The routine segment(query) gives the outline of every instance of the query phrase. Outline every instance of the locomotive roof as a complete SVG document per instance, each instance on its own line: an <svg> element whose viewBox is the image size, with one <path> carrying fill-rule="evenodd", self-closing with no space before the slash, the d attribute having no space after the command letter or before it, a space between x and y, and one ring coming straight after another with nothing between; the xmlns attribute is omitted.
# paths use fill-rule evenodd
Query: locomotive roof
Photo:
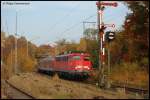
<svg viewBox="0 0 150 100"><path fill-rule="evenodd" d="M84 55L89 56L89 54L87 53L68 53L70 54L66 54L55 56L58 57L66 56L77 55Z"/></svg>

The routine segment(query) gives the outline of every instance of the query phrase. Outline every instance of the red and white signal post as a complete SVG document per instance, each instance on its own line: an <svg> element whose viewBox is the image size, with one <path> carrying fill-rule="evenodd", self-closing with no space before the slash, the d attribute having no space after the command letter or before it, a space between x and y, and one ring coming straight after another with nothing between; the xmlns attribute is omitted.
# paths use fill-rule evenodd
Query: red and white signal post
<svg viewBox="0 0 150 100"><path fill-rule="evenodd" d="M106 28L107 27L115 27L115 26L113 23L112 25L108 24L104 24L102 19L103 15L103 11L105 8L105 6L110 6L117 7L118 4L116 2L112 3L108 2L109 3L103 2L98 1L97 3L96 1L96 3L98 10L98 26L99 32L98 33L99 37L98 35L100 44L99 55L99 65L100 75L99 73L100 77L99 84L100 86L104 86L105 82L104 84L104 73L105 59L105 36L104 31Z"/></svg>

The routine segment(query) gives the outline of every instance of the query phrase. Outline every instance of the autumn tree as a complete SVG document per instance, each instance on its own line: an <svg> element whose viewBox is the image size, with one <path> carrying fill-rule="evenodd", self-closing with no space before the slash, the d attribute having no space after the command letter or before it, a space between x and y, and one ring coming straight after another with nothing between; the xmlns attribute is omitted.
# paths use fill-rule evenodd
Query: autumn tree
<svg viewBox="0 0 150 100"><path fill-rule="evenodd" d="M30 72L35 70L37 62L36 59L34 59L29 56L27 56L26 52L26 48L19 48L18 51L18 56L17 54L18 61L18 65L17 65L19 72Z"/></svg>
<svg viewBox="0 0 150 100"><path fill-rule="evenodd" d="M65 45L66 51L78 50L77 49L78 44L73 41L69 42L68 41Z"/></svg>
<svg viewBox="0 0 150 100"><path fill-rule="evenodd" d="M40 56L45 55L50 55L50 51L52 47L49 45L41 45L37 48L36 55L40 55L38 56L42 55Z"/></svg>
<svg viewBox="0 0 150 100"><path fill-rule="evenodd" d="M125 3L127 6L132 12L127 14L124 24L124 35L128 37L126 39L128 40L127 45L128 43L128 53L127 51L128 55L129 61L134 62L132 61L137 61L139 62L143 60L143 58L147 58L148 59L149 52L148 54L149 46L149 2L147 1L126 1Z"/></svg>
<svg viewBox="0 0 150 100"><path fill-rule="evenodd" d="M69 42L65 40L67 39L63 39L59 40L55 42L56 44L56 54L60 54L65 52L68 51L73 50L77 50L77 43L76 43L73 41Z"/></svg>
<svg viewBox="0 0 150 100"><path fill-rule="evenodd" d="M6 61L7 57L11 51L12 50L15 48L15 37L12 35L11 35L7 37L6 36L5 41L3 45L5 46L0 49L2 49L1 53L2 51L2 55L1 55L4 62Z"/></svg>
<svg viewBox="0 0 150 100"><path fill-rule="evenodd" d="M91 60L94 68L95 66L95 68L98 67L99 55L98 57L99 48L99 44L97 38L97 31L98 33L97 29L89 28L87 28L84 32L84 37L80 39L80 43L79 44L78 49L89 53L91 56Z"/></svg>
<svg viewBox="0 0 150 100"><path fill-rule="evenodd" d="M78 45L77 50L79 50L86 51L87 49L87 42L86 38L80 38L80 43Z"/></svg>
<svg viewBox="0 0 150 100"><path fill-rule="evenodd" d="M83 35L84 33L85 38L89 39L96 40L97 36L97 34L98 30L93 28L88 28L84 31Z"/></svg>
<svg viewBox="0 0 150 100"><path fill-rule="evenodd" d="M17 68L20 72L29 71L33 71L35 66L36 66L36 62L37 62L34 55L35 55L35 52L32 51L35 50L36 52L36 46L34 44L30 43L29 43L28 47L29 45L29 51L28 49L29 56L27 56L27 41L25 37L16 38L15 36L11 35L10 35L6 37L4 32L1 32L2 40L5 40L0 42L2 43L1 50L1 55L2 53L1 57L3 62L5 66L4 71L6 72L5 74L6 78L8 78L14 74L15 60L16 51L15 50L15 40L17 40L17 66L18 64Z"/></svg>

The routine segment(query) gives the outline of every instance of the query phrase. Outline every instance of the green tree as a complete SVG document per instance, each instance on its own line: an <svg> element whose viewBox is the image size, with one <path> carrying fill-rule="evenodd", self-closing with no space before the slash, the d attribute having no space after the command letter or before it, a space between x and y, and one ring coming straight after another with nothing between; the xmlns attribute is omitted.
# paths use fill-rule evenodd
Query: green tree
<svg viewBox="0 0 150 100"><path fill-rule="evenodd" d="M88 28L83 32L85 33L83 33L86 38L96 40L98 30L93 28Z"/></svg>
<svg viewBox="0 0 150 100"><path fill-rule="evenodd" d="M62 39L55 42L57 44L56 49L56 54L59 54L65 51L65 46L67 42L66 39Z"/></svg>
<svg viewBox="0 0 150 100"><path fill-rule="evenodd" d="M47 45L41 45L37 48L36 55L40 55L38 56L43 55L50 55L50 52L51 46Z"/></svg>
<svg viewBox="0 0 150 100"><path fill-rule="evenodd" d="M144 57L148 57L149 43L149 2L147 1L126 1L125 3L132 12L132 13L127 14L126 19L124 24L124 28L125 30L124 34L128 36L128 38L127 36L129 48L128 51L128 55L130 59L130 61L136 61L134 60L140 61Z"/></svg>
<svg viewBox="0 0 150 100"><path fill-rule="evenodd" d="M98 30L97 29L89 28L84 31L84 35L85 37L80 39L80 41L79 48L84 51L88 52L91 56L91 60L93 64L93 67L96 68L98 67L99 57L99 44L97 38L97 34Z"/></svg>
<svg viewBox="0 0 150 100"><path fill-rule="evenodd" d="M17 55L18 59L18 70L21 72L30 72L35 70L37 62L36 63L36 59L32 59L29 55L28 57L26 53L26 48L19 48L18 51L18 57Z"/></svg>

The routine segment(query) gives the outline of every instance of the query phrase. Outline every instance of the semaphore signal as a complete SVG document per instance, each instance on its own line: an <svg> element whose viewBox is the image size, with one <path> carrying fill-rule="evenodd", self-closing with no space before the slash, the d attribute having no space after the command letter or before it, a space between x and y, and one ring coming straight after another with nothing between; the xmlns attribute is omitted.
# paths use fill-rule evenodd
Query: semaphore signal
<svg viewBox="0 0 150 100"><path fill-rule="evenodd" d="M96 3L98 9L97 13L98 11L98 28L99 32L98 33L99 37L98 35L100 44L99 55L99 60L100 58L99 63L99 69L100 73L99 76L100 74L99 84L100 86L104 86L105 85L104 80L104 73L105 59L105 37L104 30L108 27L113 27L114 29L115 25L113 24L104 24L103 21L103 11L105 7L106 6L110 6L117 7L118 5L115 1L114 3L102 2L99 1L97 2ZM111 36L108 38L113 39L113 37Z"/></svg>
<svg viewBox="0 0 150 100"><path fill-rule="evenodd" d="M99 6L105 5L106 6L112 6L117 7L118 6L117 2L112 3L106 2L108 3L104 2L96 2L96 5Z"/></svg>

